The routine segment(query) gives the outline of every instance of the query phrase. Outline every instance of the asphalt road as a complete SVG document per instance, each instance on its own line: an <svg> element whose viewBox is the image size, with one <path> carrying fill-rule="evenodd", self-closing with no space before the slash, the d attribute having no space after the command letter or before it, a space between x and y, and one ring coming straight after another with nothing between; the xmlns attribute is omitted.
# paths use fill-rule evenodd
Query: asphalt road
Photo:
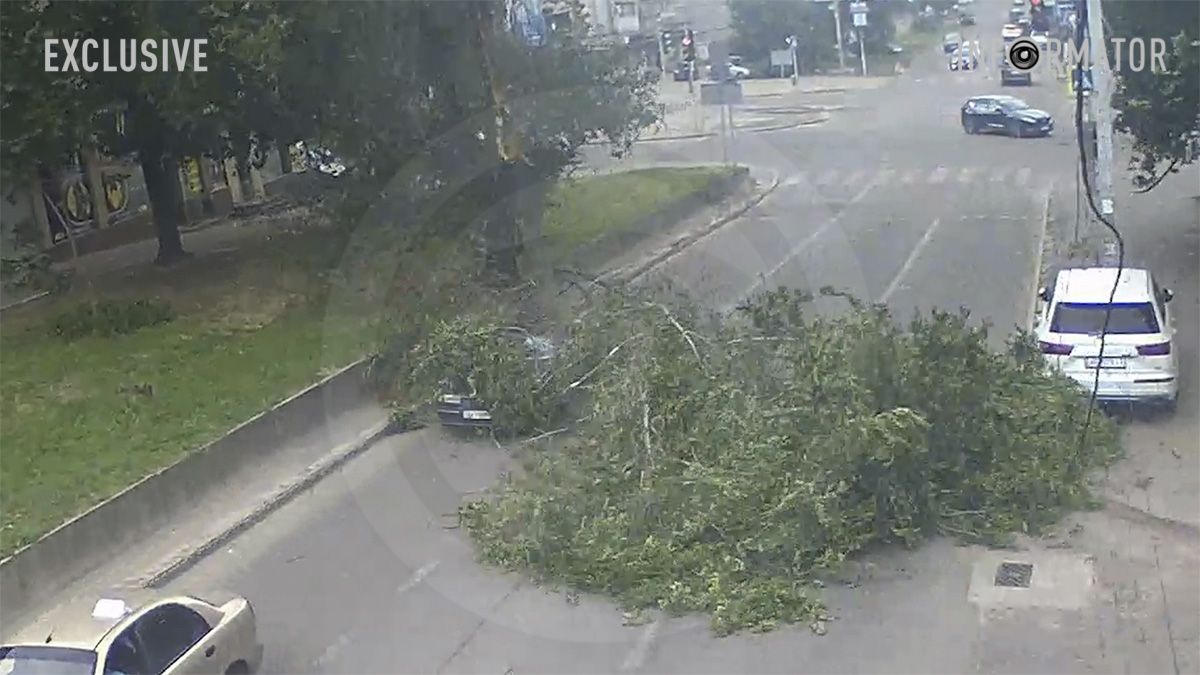
<svg viewBox="0 0 1200 675"><path fill-rule="evenodd" d="M883 555L864 564L855 577L826 591L836 619L824 637L797 626L766 635L712 639L702 619L682 618L625 627L618 609L598 599L573 599L479 567L451 516L461 501L492 484L510 460L500 448L460 443L430 430L387 440L169 584L186 592L220 587L243 593L255 604L266 649L266 673L451 672L455 673L730 672L1171 672L1180 672L1177 650L1196 650L1174 636L1197 634L1194 606L1186 605L1173 624L1161 621L1166 598L1197 597L1195 546L1155 531L1120 527L1096 514L1083 517L1074 550L1027 550L1021 554L1057 580L1019 608L985 582L996 562L993 553L938 541L915 552ZM1001 89L985 72L952 74L933 50L897 81L877 88L839 94L845 107L825 125L735 139L732 158L778 174L783 185L759 207L672 263L668 272L724 307L765 285L839 286L905 313L917 308L968 306L976 317L1007 327L1025 323L1046 194L1074 180L1069 139L1018 139L963 135L956 116L963 97ZM1019 92L1056 115L1060 135L1069 130L1066 95L1054 82ZM659 144L651 153L695 160L720 158L717 141L682 145ZM996 32L1008 3L983 1L978 11L981 29ZM1158 566L1156 581L1143 577L1147 565Z"/></svg>

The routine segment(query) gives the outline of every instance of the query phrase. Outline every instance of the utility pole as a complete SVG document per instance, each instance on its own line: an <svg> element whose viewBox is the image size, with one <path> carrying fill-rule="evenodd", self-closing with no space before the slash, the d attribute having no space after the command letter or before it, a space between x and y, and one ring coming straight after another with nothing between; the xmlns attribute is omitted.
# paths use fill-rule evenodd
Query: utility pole
<svg viewBox="0 0 1200 675"><path fill-rule="evenodd" d="M791 53L793 70L792 75L792 82L793 86L798 86L798 37L795 35L790 35L787 41L789 45Z"/></svg>
<svg viewBox="0 0 1200 675"><path fill-rule="evenodd" d="M865 50L865 43L861 29L857 31L858 39L858 43L860 54L862 76L867 76L867 64Z"/></svg>
<svg viewBox="0 0 1200 675"><path fill-rule="evenodd" d="M846 67L843 49L843 36L840 18L840 0L833 0L831 7L834 14L836 36L837 48L839 63L839 68L844 71Z"/></svg>
<svg viewBox="0 0 1200 675"><path fill-rule="evenodd" d="M661 22L661 15L656 20L656 34L660 65L663 74L665 75L668 71L664 33Z"/></svg>
<svg viewBox="0 0 1200 675"><path fill-rule="evenodd" d="M1095 177L1093 186L1097 205L1103 217L1111 224L1115 225L1114 187L1113 169L1114 165L1113 116L1111 101L1113 90L1113 80L1104 39L1104 25L1101 0L1086 0L1089 61L1093 90L1089 92L1091 117L1095 123L1096 135ZM1103 237L1105 244L1103 257L1115 257L1115 242L1110 242L1107 237ZM1081 78L1087 80L1086 72Z"/></svg>

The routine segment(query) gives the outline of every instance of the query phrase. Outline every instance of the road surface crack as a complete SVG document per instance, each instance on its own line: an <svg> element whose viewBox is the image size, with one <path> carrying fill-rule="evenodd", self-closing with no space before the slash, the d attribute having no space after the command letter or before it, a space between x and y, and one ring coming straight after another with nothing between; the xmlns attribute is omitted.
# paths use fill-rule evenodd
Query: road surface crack
<svg viewBox="0 0 1200 675"><path fill-rule="evenodd" d="M457 645L450 655L440 664L435 672L439 673L444 673L446 668L460 655L488 621L487 615L483 615L479 620ZM516 591L521 585L521 581L517 580L509 589L489 610L494 611L506 602Z"/></svg>

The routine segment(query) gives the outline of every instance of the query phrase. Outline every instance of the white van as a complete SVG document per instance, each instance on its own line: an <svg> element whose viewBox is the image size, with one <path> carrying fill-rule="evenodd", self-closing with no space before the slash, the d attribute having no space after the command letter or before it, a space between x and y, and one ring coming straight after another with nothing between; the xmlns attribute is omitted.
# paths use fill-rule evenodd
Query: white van
<svg viewBox="0 0 1200 675"><path fill-rule="evenodd" d="M1115 292L1112 296L1117 269L1109 267L1063 269L1057 274L1053 287L1039 290L1041 306L1035 330L1042 351L1049 365L1072 378L1090 393L1095 385L1097 400L1160 404L1174 410L1178 395L1178 368L1172 319L1169 307L1173 292L1160 286L1147 270L1132 268L1123 269ZM1100 337L1108 313L1103 355L1100 352Z"/></svg>

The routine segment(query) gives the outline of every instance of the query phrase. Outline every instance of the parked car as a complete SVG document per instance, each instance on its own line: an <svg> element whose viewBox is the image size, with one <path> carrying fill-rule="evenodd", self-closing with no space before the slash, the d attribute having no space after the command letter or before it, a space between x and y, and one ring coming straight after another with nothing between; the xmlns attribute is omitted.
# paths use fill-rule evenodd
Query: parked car
<svg viewBox="0 0 1200 675"><path fill-rule="evenodd" d="M949 62L949 69L952 71L964 71L973 70L978 67L978 55L971 42L964 42L961 47L958 53L951 56Z"/></svg>
<svg viewBox="0 0 1200 675"><path fill-rule="evenodd" d="M1008 41L1014 40L1020 38L1022 35L1022 29L1015 23L1007 23L1002 28L1001 35L1003 40Z"/></svg>
<svg viewBox="0 0 1200 675"><path fill-rule="evenodd" d="M90 607L71 604L58 610L54 616L28 629L29 633L0 648L0 673L67 673L72 675L230 673L246 674L256 671L261 664L263 649L257 638L255 615L248 601L238 596L206 600L188 596L157 597L146 591L133 591L117 597L100 598Z"/></svg>
<svg viewBox="0 0 1200 675"><path fill-rule="evenodd" d="M478 398L475 391L453 391L459 386L455 383L447 383L436 403L436 412L440 423L446 427L491 428L495 422L492 412L485 403ZM549 339L534 335L519 327L508 327L501 330L503 337L520 343L527 352L531 367L541 376L546 376L557 349Z"/></svg>
<svg viewBox="0 0 1200 675"><path fill-rule="evenodd" d="M1025 14L1024 9L1018 7L1014 7L1009 10L1008 17L1009 23L1017 24L1024 18Z"/></svg>
<svg viewBox="0 0 1200 675"><path fill-rule="evenodd" d="M960 25L964 26L976 26L976 20L974 16L968 13L964 13L960 15L959 21Z"/></svg>
<svg viewBox="0 0 1200 675"><path fill-rule="evenodd" d="M960 48L962 41L961 35L958 33L949 33L944 36L943 45L944 54L950 55L956 53Z"/></svg>
<svg viewBox="0 0 1200 675"><path fill-rule="evenodd" d="M1111 402L1151 403L1173 410L1178 400L1178 366L1174 341L1175 330L1170 308L1173 291L1162 287L1148 270L1136 268L1123 269L1118 280L1116 267L1067 268L1057 273L1053 286L1039 290L1041 305L1035 332L1048 365L1075 380L1089 395L1094 389L1097 400ZM1100 337L1107 314L1108 320L1102 355Z"/></svg>
<svg viewBox="0 0 1200 675"><path fill-rule="evenodd" d="M749 77L751 72L747 67L731 63L727 65L727 69L732 79L744 79Z"/></svg>
<svg viewBox="0 0 1200 675"><path fill-rule="evenodd" d="M1049 113L1031 107L1022 100L1012 96L991 95L973 97L967 100L961 108L961 121L964 131L968 134L975 134L999 132L1014 137L1047 136L1053 133L1053 119Z"/></svg>

